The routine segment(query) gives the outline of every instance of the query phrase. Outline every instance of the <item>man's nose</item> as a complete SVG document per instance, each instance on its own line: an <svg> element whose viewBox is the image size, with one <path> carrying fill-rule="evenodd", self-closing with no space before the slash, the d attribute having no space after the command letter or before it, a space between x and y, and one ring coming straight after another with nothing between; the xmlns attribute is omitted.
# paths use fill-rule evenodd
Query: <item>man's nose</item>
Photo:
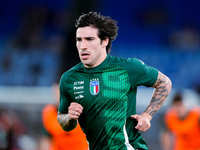
<svg viewBox="0 0 200 150"><path fill-rule="evenodd" d="M87 49L87 42L83 40L81 43L81 49Z"/></svg>

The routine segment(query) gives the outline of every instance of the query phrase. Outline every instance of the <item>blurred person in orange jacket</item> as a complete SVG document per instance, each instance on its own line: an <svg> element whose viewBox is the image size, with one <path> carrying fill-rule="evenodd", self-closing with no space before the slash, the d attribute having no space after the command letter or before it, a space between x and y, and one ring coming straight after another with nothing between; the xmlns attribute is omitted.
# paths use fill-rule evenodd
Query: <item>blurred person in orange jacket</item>
<svg viewBox="0 0 200 150"><path fill-rule="evenodd" d="M59 101L59 84L57 83L53 85L53 89L55 96L56 104L48 104L43 108L42 113L42 120L44 128L46 131L50 136L46 136L46 138L42 138L42 141L39 142L41 142L40 149L45 150L43 149L54 150L88 150L89 148L86 138L86 137L79 124L77 126L74 131L67 132L62 129L57 120L57 116Z"/></svg>
<svg viewBox="0 0 200 150"><path fill-rule="evenodd" d="M172 101L172 105L171 106L166 113L164 118L166 129L162 135L162 142L163 150L187 150L200 150L200 108L196 107L189 110L186 107L184 101L183 103L183 98L181 94L177 93L174 97Z"/></svg>

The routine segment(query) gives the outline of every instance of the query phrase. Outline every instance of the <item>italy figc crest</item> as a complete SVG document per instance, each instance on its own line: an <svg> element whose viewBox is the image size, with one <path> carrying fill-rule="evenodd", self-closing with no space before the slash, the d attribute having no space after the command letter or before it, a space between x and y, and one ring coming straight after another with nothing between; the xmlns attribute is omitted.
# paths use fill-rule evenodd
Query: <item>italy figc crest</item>
<svg viewBox="0 0 200 150"><path fill-rule="evenodd" d="M90 93L93 95L97 95L99 91L99 81L91 81L90 84Z"/></svg>

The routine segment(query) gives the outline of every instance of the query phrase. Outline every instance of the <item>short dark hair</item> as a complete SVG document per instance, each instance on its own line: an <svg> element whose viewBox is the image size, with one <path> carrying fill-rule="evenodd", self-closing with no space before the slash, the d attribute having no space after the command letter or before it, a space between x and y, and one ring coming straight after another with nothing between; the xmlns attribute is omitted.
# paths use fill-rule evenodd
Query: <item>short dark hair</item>
<svg viewBox="0 0 200 150"><path fill-rule="evenodd" d="M98 29L98 37L102 40L100 41L107 39L108 37L109 41L109 42L106 48L107 55L108 54L109 54L111 50L111 46L112 46L111 42L115 40L118 34L118 32L117 21L116 21L112 19L108 16L104 16L99 14L96 12L91 11L91 12L84 14L82 14L76 22L76 24L75 26L77 30L79 27L83 27L90 26L95 28Z"/></svg>
<svg viewBox="0 0 200 150"><path fill-rule="evenodd" d="M176 93L172 100L172 104L174 104L178 102L182 102L183 100L182 94L180 93Z"/></svg>

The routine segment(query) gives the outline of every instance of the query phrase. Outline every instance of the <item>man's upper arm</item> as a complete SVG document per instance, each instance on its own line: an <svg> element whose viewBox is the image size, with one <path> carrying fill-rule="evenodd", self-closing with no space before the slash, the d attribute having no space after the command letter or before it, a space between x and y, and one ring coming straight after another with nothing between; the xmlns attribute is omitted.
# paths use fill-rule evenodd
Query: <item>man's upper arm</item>
<svg viewBox="0 0 200 150"><path fill-rule="evenodd" d="M152 87L157 88L155 87L162 86L166 86L166 87L171 89L172 84L170 79L165 75L163 74L159 71L158 70L158 75L157 79L155 83Z"/></svg>

